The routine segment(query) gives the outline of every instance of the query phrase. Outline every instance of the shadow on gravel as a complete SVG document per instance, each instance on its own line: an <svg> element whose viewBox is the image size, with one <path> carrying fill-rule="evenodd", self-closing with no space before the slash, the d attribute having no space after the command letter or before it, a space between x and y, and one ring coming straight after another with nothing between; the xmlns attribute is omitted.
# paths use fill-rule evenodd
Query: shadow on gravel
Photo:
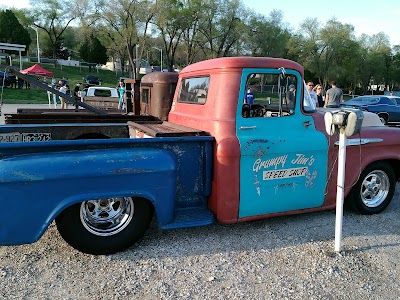
<svg viewBox="0 0 400 300"><path fill-rule="evenodd" d="M159 229L154 220L142 240L133 247L125 251L107 257L111 260L129 260L138 262L142 260L165 258L188 257L202 255L208 256L241 252L252 252L258 250L268 251L300 246L310 243L324 243L329 242L334 250L335 210L297 215L272 218L255 221L226 225L216 223L207 227L203 227L165 231ZM399 211L400 201L399 196L400 186L398 183L395 196L392 202L384 212L371 216L361 215L345 210L343 224L343 249L347 252L355 252L400 246L400 224ZM53 222L50 227L41 239L35 243L28 245L1 247L0 252L4 254L17 251L22 255L49 255L65 257L78 256L95 257L81 253L67 245L58 233Z"/></svg>
<svg viewBox="0 0 400 300"><path fill-rule="evenodd" d="M142 241L122 254L118 253L111 256L112 259L131 259L135 260L171 257L182 257L200 255L211 255L221 253L251 251L263 249L270 250L297 246L312 242L321 242L332 241L332 251L334 247L335 210L298 215L281 217L228 225L216 224L205 227L164 231L160 230L154 222ZM396 235L400 232L400 219L398 215L399 204L399 185L395 197L387 209L381 214L369 216L361 215L345 210L344 215L343 227L344 251L361 251L376 248L399 246L400 244L387 240L385 236ZM381 240L374 241L381 236Z"/></svg>
<svg viewBox="0 0 400 300"><path fill-rule="evenodd" d="M346 250L347 253L352 253L363 252L369 250L386 248L395 247L400 247L400 242L396 243L388 243L384 244L374 245L363 247L359 247L356 249L354 249Z"/></svg>

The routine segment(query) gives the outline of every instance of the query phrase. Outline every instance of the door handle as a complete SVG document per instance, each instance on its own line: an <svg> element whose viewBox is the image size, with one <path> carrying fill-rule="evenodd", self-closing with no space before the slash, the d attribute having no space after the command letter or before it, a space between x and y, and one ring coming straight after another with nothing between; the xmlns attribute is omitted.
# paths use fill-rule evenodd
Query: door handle
<svg viewBox="0 0 400 300"><path fill-rule="evenodd" d="M307 121L303 122L304 127L306 128L310 126L311 126L311 122L310 121Z"/></svg>
<svg viewBox="0 0 400 300"><path fill-rule="evenodd" d="M258 127L256 126L240 126L239 129L242 130L255 129Z"/></svg>

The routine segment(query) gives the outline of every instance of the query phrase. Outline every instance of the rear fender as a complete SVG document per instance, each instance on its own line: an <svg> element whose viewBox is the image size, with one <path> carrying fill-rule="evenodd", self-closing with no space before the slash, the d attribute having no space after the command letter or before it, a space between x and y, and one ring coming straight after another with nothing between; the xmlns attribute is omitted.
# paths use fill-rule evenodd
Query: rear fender
<svg viewBox="0 0 400 300"><path fill-rule="evenodd" d="M56 152L14 156L0 160L0 197L7 212L3 215L0 227L0 245L5 245L29 243L37 241L57 215L70 205L84 201L95 199L129 196L145 198L152 202L160 225L170 223L173 218L177 174L176 158L172 152L164 149L129 148L127 149L111 149Z"/></svg>

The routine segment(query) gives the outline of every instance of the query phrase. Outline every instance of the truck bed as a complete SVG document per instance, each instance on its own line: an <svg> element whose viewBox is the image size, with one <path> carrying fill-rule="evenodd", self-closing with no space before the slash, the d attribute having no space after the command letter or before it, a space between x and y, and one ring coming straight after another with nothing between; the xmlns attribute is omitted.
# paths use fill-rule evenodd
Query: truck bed
<svg viewBox="0 0 400 300"><path fill-rule="evenodd" d="M205 136L210 134L203 131L196 129L172 123L166 121L161 123L142 121L144 122L135 122L129 121L128 124L130 137L137 138L163 137L168 137L191 136Z"/></svg>
<svg viewBox="0 0 400 300"><path fill-rule="evenodd" d="M159 118L152 116L123 114L117 112L113 112L102 115L95 114L85 110L66 110L44 109L40 110L36 109L19 109L16 113L8 114L10 113L4 114L5 124L37 124L72 123L126 123L129 121L133 121L139 123L143 122L154 123L163 123Z"/></svg>

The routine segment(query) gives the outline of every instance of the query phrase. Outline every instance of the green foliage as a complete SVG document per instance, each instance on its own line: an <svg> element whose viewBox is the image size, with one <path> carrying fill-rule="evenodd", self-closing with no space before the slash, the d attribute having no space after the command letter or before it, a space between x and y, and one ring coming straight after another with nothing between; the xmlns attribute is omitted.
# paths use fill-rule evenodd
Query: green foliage
<svg viewBox="0 0 400 300"><path fill-rule="evenodd" d="M291 35L282 23L283 14L278 11L273 11L268 19L261 15L250 15L247 22L248 24L245 33L246 35L245 46L253 56L280 57L287 57L287 47L288 41Z"/></svg>
<svg viewBox="0 0 400 300"><path fill-rule="evenodd" d="M6 43L19 44L26 45L28 49L32 41L30 37L29 33L19 22L14 13L10 10L6 10L4 11L0 11L0 42Z"/></svg>
<svg viewBox="0 0 400 300"><path fill-rule="evenodd" d="M95 36L91 35L90 38L86 38L85 42L82 44L79 51L81 58L87 62L91 63L102 64L106 64L108 58L107 55L107 50Z"/></svg>
<svg viewBox="0 0 400 300"><path fill-rule="evenodd" d="M72 0L66 0L62 1L56 0L31 0L34 9L29 12L30 16L34 21L34 25L46 33L46 39L44 43L43 55L53 58L61 58L65 59L67 55L63 48L63 35L70 24L75 18L75 14L73 2Z"/></svg>

